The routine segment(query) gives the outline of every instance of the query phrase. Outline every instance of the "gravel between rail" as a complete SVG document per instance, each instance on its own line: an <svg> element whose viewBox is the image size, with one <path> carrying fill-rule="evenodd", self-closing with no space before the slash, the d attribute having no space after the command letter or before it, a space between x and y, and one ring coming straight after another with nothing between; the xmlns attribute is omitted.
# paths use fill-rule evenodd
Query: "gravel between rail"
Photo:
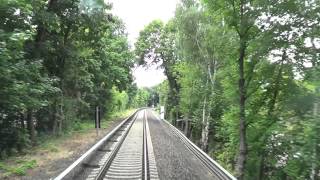
<svg viewBox="0 0 320 180"><path fill-rule="evenodd" d="M170 128L165 124L156 118L151 111L147 111L149 125L153 147L155 155L156 162L160 179L168 179L172 180L176 179L183 180L189 180L200 179L202 180L211 179L209 180L216 179L211 173L199 160L196 156L189 151L177 136L172 133Z"/></svg>

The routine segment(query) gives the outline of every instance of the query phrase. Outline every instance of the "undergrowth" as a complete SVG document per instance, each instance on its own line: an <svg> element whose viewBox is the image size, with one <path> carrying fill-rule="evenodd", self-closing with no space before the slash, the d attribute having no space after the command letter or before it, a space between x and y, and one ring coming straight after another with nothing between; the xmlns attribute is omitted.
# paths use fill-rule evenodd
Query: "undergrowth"
<svg viewBox="0 0 320 180"><path fill-rule="evenodd" d="M13 174L16 175L21 176L26 175L27 170L35 168L37 165L37 164L36 160L28 160L30 161L24 160L16 160L15 163L15 165L9 165L3 162L0 162L0 170L4 172L4 176L9 176Z"/></svg>
<svg viewBox="0 0 320 180"><path fill-rule="evenodd" d="M0 160L0 179L4 177L8 177L12 175L22 176L26 175L27 171L36 167L37 165L36 160L28 159L28 154L33 154L37 151L46 151L55 153L60 151L58 145L70 137L75 133L86 133L91 130L95 129L94 120L88 121L77 121L68 132L63 133L58 136L56 136L45 134L39 134L37 141L38 141L38 146L31 148L23 154L16 154L15 157L13 156ZM112 120L129 116L135 110L125 110L127 111L113 113L107 118L102 120L101 125L102 128L107 128L110 124L110 120ZM25 159L21 159L22 156Z"/></svg>

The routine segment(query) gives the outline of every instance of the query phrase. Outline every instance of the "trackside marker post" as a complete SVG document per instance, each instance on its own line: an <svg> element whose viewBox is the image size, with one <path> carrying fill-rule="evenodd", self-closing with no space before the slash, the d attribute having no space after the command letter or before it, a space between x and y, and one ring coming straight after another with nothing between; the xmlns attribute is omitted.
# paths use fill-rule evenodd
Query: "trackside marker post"
<svg viewBox="0 0 320 180"><path fill-rule="evenodd" d="M160 106L160 117L163 121L164 119L164 114L165 116L164 112L165 114L164 106Z"/></svg>
<svg viewBox="0 0 320 180"><path fill-rule="evenodd" d="M101 128L101 124L100 121L101 123L100 112L100 107L98 106L96 106L95 115L95 121L96 135L98 138L99 134L99 128Z"/></svg>

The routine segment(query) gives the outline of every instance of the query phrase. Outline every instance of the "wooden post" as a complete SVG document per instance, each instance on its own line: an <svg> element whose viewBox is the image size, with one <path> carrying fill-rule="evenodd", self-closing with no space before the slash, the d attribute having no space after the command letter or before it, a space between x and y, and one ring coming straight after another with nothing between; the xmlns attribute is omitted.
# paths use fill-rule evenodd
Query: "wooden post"
<svg viewBox="0 0 320 180"><path fill-rule="evenodd" d="M99 135L100 121L100 110L99 106L96 106L96 109L95 116L96 114L95 118L95 122L96 134L97 138Z"/></svg>

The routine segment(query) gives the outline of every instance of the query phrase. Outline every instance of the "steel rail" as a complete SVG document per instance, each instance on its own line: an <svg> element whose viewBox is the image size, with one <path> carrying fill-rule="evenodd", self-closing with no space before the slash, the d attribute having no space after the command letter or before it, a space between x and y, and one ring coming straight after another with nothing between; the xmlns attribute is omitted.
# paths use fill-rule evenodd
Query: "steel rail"
<svg viewBox="0 0 320 180"><path fill-rule="evenodd" d="M189 150L198 157L198 158L204 165L210 169L213 174L219 177L219 179L224 180L236 180L236 178L232 175L220 165L210 157L202 150L197 146L190 140L179 130L171 124L166 120L162 120L158 117L155 114L154 116L161 121L165 122L172 130L173 133L182 140L182 141Z"/></svg>
<svg viewBox="0 0 320 180"><path fill-rule="evenodd" d="M146 123L146 111L144 111L143 120L143 135L142 160L141 158L142 164L141 179L146 180L150 180L149 171L148 165L149 167L148 158L148 151ZM116 149L115 147L111 153L111 154L99 173L95 180L100 180L104 179L106 175L108 170L119 152L119 151L125 140L126 139L131 127L135 121L132 121L130 127L124 136L122 136L120 142L118 143Z"/></svg>
<svg viewBox="0 0 320 180"><path fill-rule="evenodd" d="M115 148L111 151L110 155L107 160L105 164L103 166L101 170L98 174L96 178L94 179L97 180L103 180L107 171L109 168L112 162L116 156L120 148L128 134L131 128L137 117L135 117L135 119L130 123L129 127L121 138L119 142L119 143L116 144Z"/></svg>
<svg viewBox="0 0 320 180"><path fill-rule="evenodd" d="M149 167L148 152L147 135L146 123L147 119L146 110L144 111L143 126L143 170L142 174L143 174L142 178L143 180L147 180L150 179L149 172Z"/></svg>
<svg viewBox="0 0 320 180"><path fill-rule="evenodd" d="M99 141L95 144L87 151L75 161L68 167L56 177L55 176L54 180L60 180L73 177L75 174L79 173L80 170L84 162L85 162L94 157L94 155L98 150L101 147L109 140L114 136L116 132L121 129L121 127L128 122L133 118L136 116L137 112L138 112L142 109L138 109L131 115L125 119L109 133Z"/></svg>

